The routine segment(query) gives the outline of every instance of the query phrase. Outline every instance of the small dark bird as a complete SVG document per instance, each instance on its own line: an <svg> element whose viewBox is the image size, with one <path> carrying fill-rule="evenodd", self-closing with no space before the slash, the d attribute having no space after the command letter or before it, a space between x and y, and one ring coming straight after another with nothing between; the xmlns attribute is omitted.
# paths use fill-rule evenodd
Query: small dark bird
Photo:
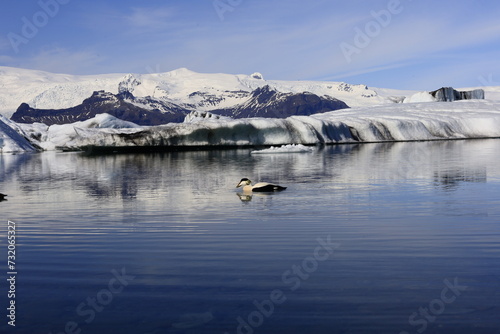
<svg viewBox="0 0 500 334"><path fill-rule="evenodd" d="M8 196L8 195L1 193L0 194L0 203L1 201L5 201L8 199L4 198Z"/></svg>

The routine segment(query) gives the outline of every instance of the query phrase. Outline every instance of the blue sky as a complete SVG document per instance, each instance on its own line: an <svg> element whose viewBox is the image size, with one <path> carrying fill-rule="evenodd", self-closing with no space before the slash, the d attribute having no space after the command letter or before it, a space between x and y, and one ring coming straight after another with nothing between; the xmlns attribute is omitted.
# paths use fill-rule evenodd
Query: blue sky
<svg viewBox="0 0 500 334"><path fill-rule="evenodd" d="M60 73L80 74L164 72L183 67L199 72L243 74L261 72L266 79L287 80L327 80L366 84L373 87L428 90L446 86L463 87L500 84L500 2L403 0L341 1L214 0L174 1L146 0L142 1L120 0L24 0L5 3L0 14L0 65L43 70Z"/></svg>

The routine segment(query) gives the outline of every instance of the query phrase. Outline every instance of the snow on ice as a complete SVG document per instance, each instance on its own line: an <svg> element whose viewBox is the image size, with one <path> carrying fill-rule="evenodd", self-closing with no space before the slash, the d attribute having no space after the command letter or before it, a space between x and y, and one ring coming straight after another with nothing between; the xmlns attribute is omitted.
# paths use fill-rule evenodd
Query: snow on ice
<svg viewBox="0 0 500 334"><path fill-rule="evenodd" d="M209 117L197 117L196 122L180 123L172 123L159 126L145 127L122 121L110 115L103 114L87 121L64 125L55 125L51 126L16 124L18 131L22 131L26 137L38 139L37 145L47 150L61 149L80 149L91 146L105 147L178 146L276 146L296 144L306 145L363 142L402 141L500 137L500 102L483 100L469 101L396 104L341 110L308 116L294 116L284 119L255 118L241 119L233 119ZM3 122L2 129L4 138L7 124ZM8 126L7 132L12 134L13 128ZM27 145L26 141L20 141Z"/></svg>
<svg viewBox="0 0 500 334"><path fill-rule="evenodd" d="M0 115L0 152L29 152L36 151L35 147L22 135L22 131L17 124L5 118L4 116Z"/></svg>

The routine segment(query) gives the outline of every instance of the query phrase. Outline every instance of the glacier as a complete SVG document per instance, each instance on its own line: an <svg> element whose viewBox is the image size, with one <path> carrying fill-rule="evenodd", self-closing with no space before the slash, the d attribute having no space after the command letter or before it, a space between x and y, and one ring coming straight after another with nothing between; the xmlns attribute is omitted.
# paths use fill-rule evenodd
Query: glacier
<svg viewBox="0 0 500 334"><path fill-rule="evenodd" d="M50 126L17 124L18 129L37 146L47 150L63 149L70 150L106 149L111 150L133 150L162 149L166 150L207 148L212 147L235 147L276 146L295 144L307 145L399 141L414 141L475 138L500 138L500 102L487 100L463 100L465 101L393 104L340 110L308 116L294 116L283 119L257 118L239 119L208 117L206 113L190 116L190 122L182 123L173 123L157 126L139 126L129 122L122 121L110 115L102 114L90 120L71 124Z"/></svg>

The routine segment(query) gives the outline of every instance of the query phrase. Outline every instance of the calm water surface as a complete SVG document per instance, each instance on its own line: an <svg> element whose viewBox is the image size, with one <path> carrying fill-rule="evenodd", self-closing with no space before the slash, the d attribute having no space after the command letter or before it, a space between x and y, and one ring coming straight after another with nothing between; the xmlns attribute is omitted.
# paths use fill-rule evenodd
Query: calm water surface
<svg viewBox="0 0 500 334"><path fill-rule="evenodd" d="M312 153L294 154L251 155L249 150L94 156L71 153L0 155L0 192L9 194L8 201L1 202L1 303L2 333L291 333L500 333L500 140L455 141L346 145L322 148ZM17 223L16 328L7 325L7 219ZM239 196L235 186L243 176L256 181L272 181L288 187L286 191L270 195Z"/></svg>

